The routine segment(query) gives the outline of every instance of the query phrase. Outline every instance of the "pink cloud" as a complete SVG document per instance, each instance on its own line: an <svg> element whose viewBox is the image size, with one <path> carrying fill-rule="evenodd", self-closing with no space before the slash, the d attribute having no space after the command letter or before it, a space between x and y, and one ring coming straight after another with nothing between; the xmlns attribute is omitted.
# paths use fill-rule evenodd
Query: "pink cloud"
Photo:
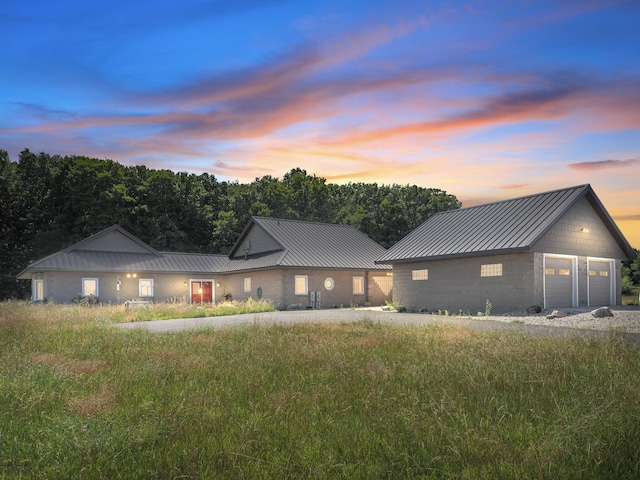
<svg viewBox="0 0 640 480"><path fill-rule="evenodd" d="M581 162L569 164L568 166L573 169L580 170L596 170L612 168L623 168L631 166L640 165L640 158L633 158L635 159L616 160L608 159L610 160L593 161Z"/></svg>

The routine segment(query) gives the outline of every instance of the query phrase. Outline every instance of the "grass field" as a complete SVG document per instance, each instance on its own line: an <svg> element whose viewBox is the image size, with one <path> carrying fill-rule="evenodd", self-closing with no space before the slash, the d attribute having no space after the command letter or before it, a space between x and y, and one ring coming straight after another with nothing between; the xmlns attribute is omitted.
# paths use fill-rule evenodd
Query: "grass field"
<svg viewBox="0 0 640 480"><path fill-rule="evenodd" d="M609 479L640 478L640 350L616 341L544 338L502 333L485 334L453 327L396 327L365 322L339 325L248 326L167 334L114 329L111 318L118 311L91 307L34 306L18 303L0 303L0 478L95 479L293 479L304 478Z"/></svg>
<svg viewBox="0 0 640 480"><path fill-rule="evenodd" d="M635 286L632 290L631 294L622 296L622 304L625 305L640 305L640 286Z"/></svg>

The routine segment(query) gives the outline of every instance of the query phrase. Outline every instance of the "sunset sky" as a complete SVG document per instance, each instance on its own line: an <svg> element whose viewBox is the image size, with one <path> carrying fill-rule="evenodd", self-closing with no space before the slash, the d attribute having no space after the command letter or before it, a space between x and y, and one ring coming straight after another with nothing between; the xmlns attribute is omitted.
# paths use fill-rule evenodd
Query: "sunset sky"
<svg viewBox="0 0 640 480"><path fill-rule="evenodd" d="M4 1L0 7L0 146L16 161L22 149L64 155L74 154L112 159L126 165L143 164L151 168L214 174L218 179L248 182L267 174L278 178L297 166L332 183L359 182L411 184L442 189L458 197L467 206L570 186L590 183L633 247L640 248L640 1L536 1L216 0L144 0Z"/></svg>

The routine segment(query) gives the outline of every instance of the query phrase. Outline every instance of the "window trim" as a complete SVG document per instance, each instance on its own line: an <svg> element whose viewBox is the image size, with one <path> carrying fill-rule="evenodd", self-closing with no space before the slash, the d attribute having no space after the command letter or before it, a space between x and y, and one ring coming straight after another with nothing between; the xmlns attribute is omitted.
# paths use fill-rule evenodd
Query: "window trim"
<svg viewBox="0 0 640 480"><path fill-rule="evenodd" d="M94 277L84 277L83 276L81 285L82 291L81 297L85 297L93 296L96 298L100 297L99 296L99 279ZM95 294L90 293L88 294L86 293L85 284L88 281L95 281Z"/></svg>
<svg viewBox="0 0 640 480"><path fill-rule="evenodd" d="M32 286L32 301L36 302L40 302L44 301L44 279L33 279Z"/></svg>
<svg viewBox="0 0 640 480"><path fill-rule="evenodd" d="M139 297L144 298L151 298L155 296L155 284L154 279L144 278L140 278L139 281ZM143 294L142 291L142 282L150 282L150 294Z"/></svg>
<svg viewBox="0 0 640 480"><path fill-rule="evenodd" d="M330 291L334 289L335 287L335 282L333 278L331 277L326 277L323 283L324 288L328 291Z"/></svg>
<svg viewBox="0 0 640 480"><path fill-rule="evenodd" d="M364 276L353 276L352 279L353 295L365 295L365 289ZM360 285L360 291L356 291L356 282L359 281Z"/></svg>
<svg viewBox="0 0 640 480"><path fill-rule="evenodd" d="M294 282L294 295L301 296L307 296L309 293L308 275L295 275ZM298 281L300 280L304 280L304 292L302 292L298 290Z"/></svg>

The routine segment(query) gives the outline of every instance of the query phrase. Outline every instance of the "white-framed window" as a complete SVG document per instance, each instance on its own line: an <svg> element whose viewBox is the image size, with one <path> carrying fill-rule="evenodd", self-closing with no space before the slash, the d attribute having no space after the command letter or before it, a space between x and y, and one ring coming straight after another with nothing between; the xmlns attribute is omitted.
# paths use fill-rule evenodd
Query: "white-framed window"
<svg viewBox="0 0 640 480"><path fill-rule="evenodd" d="M353 279L353 294L356 295L364 295L365 291L364 286L364 277L358 276L354 276Z"/></svg>
<svg viewBox="0 0 640 480"><path fill-rule="evenodd" d="M154 279L139 279L139 297L154 297Z"/></svg>
<svg viewBox="0 0 640 480"><path fill-rule="evenodd" d="M417 270L412 270L412 280L416 281L421 280L428 280L428 269L415 269Z"/></svg>
<svg viewBox="0 0 640 480"><path fill-rule="evenodd" d="M245 278L244 279L243 285L244 289L244 292L248 292L247 293L251 292L252 287L251 282L251 278L249 277Z"/></svg>
<svg viewBox="0 0 640 480"><path fill-rule="evenodd" d="M295 275L295 285L294 289L295 291L295 295L308 295L308 275Z"/></svg>
<svg viewBox="0 0 640 480"><path fill-rule="evenodd" d="M494 277L503 275L502 264L500 263L498 264L485 264L481 265L481 277Z"/></svg>
<svg viewBox="0 0 640 480"><path fill-rule="evenodd" d="M32 300L35 302L44 300L44 280L40 279L35 279L33 280L32 289Z"/></svg>
<svg viewBox="0 0 640 480"><path fill-rule="evenodd" d="M328 277L324 280L324 287L327 291L331 291L335 287L335 283L333 279L334 278Z"/></svg>
<svg viewBox="0 0 640 480"><path fill-rule="evenodd" d="M82 278L82 297L86 297L90 296L99 297L99 282L97 278Z"/></svg>

